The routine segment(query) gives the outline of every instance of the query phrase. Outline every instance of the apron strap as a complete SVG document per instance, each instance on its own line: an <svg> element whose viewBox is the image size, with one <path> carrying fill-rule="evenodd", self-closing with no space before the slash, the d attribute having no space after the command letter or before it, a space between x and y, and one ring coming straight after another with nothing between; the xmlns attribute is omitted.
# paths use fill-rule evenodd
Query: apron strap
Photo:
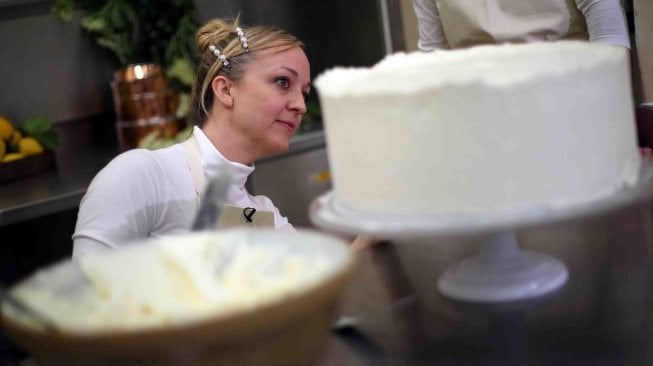
<svg viewBox="0 0 653 366"><path fill-rule="evenodd" d="M447 42L453 49L485 44L512 42L523 42L568 39L588 39L585 27L584 18L576 6L575 0L495 0L491 1L465 0L437 0L435 1Z"/></svg>
<svg viewBox="0 0 653 366"><path fill-rule="evenodd" d="M193 182L196 194L197 209L199 206L201 197L205 188L205 179L203 169L201 156L197 142L193 134L191 137L185 141L181 143L181 145L186 154L188 166Z"/></svg>
<svg viewBox="0 0 653 366"><path fill-rule="evenodd" d="M259 210L249 211L250 208L244 208L229 204L224 204L222 213L216 224L216 227L222 229L240 226L261 227L275 227L274 213L270 211ZM181 145L187 157L188 166L193 182L196 194L196 201L197 209L199 209L201 199L206 188L206 181L203 168L201 155L197 141L193 135L188 139L180 144Z"/></svg>

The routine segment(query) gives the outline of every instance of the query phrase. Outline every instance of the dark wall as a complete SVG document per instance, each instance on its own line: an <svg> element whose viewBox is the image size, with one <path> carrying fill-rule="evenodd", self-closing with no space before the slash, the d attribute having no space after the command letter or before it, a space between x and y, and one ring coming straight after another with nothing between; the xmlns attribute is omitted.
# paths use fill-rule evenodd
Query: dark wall
<svg viewBox="0 0 653 366"><path fill-rule="evenodd" d="M356 65L370 65L381 59L384 53L378 4L377 0L276 0L224 1L197 0L198 19L203 22L214 17L227 17L232 18L240 14L241 21L246 24L261 24L274 25L287 30L300 38L306 45L306 52L311 64L313 77L328 68L337 65L349 66Z"/></svg>
<svg viewBox="0 0 653 366"><path fill-rule="evenodd" d="M14 1L0 0L0 46L3 50L0 59L0 114L20 126L25 119L36 114L42 114L54 122L71 120L113 110L108 81L116 66L109 55L99 48L81 31L76 23L63 23L50 13L51 1Z"/></svg>
<svg viewBox="0 0 653 366"><path fill-rule="evenodd" d="M19 126L27 118L36 114L43 114L55 122L72 120L111 111L113 107L108 83L113 72L118 66L109 53L96 46L92 40L81 30L76 22L63 23L50 13L51 0L36 0L24 1L0 0L0 42L3 52L0 62L0 114ZM201 22L214 17L232 17L239 14L245 24L272 24L288 30L304 40L314 76L332 65L369 65L380 59L384 53L381 34L380 17L376 0L273 0L227 0L223 1L197 0L198 18Z"/></svg>

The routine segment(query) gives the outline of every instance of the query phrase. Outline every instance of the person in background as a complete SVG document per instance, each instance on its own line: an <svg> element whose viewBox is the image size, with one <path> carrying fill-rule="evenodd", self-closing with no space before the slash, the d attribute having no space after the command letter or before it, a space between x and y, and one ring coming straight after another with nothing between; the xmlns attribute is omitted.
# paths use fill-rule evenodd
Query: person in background
<svg viewBox="0 0 653 366"><path fill-rule="evenodd" d="M516 43L538 41L552 41L566 39L573 39L614 44L630 49L630 39L624 10L619 0L490 0L480 3L475 0L412 0L414 10L417 18L419 35L418 50L427 52L437 49L455 49L484 44Z"/></svg>
<svg viewBox="0 0 653 366"><path fill-rule="evenodd" d="M306 111L305 98L310 90L310 66L301 41L284 30L266 26L240 27L238 17L234 21L219 19L210 20L197 31L195 41L200 57L197 76L191 100L191 112L200 126L195 126L191 137L185 142L157 150L135 149L124 152L113 159L95 176L81 202L73 239L73 258L87 253L110 249L135 240L187 232L192 226L206 182L226 168L232 172L233 179L226 196L228 203L220 217L233 225L243 220L266 223L278 230L295 230L268 197L250 195L245 186L246 179L254 170L254 163L257 159L286 150Z"/></svg>
<svg viewBox="0 0 653 366"><path fill-rule="evenodd" d="M617 45L629 50L631 46L625 12L620 0L488 0L481 3L475 0L412 0L413 8L417 17L419 37L417 46L420 51L429 52L438 49L457 49L486 44L519 43L538 41L581 40ZM653 150L649 147L640 147L641 156L653 160Z"/></svg>

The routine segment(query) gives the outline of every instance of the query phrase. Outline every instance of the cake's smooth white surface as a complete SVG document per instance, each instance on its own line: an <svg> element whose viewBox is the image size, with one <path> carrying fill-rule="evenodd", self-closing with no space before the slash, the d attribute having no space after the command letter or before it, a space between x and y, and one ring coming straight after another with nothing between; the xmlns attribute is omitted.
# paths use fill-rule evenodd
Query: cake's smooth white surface
<svg viewBox="0 0 653 366"><path fill-rule="evenodd" d="M567 206L599 199L637 181L641 158L638 148L627 50L622 47L573 41L514 45L484 46L461 50L390 55L371 68L334 68L319 75L315 82L322 108L334 197L339 205L360 212L408 215L443 214Z"/></svg>

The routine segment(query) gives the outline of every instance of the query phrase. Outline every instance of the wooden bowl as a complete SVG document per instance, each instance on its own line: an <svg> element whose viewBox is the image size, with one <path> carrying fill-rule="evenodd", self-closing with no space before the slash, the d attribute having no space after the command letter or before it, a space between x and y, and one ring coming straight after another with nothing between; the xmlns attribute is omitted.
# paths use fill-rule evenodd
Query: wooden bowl
<svg viewBox="0 0 653 366"><path fill-rule="evenodd" d="M11 340L32 354L39 365L285 365L306 365L315 362L320 356L334 321L339 302L351 278L353 270L353 254L341 239L310 230L301 230L295 233L282 233L271 230L251 230L233 229L215 233L222 235L236 235L247 236L247 241L292 247L292 253L302 253L328 259L328 269L316 282L280 299L264 302L254 308L220 315L218 314L180 324L121 331L73 331L49 332L24 322L10 312L7 304L3 308L3 323L6 333ZM52 273L51 279L57 277L56 271L69 270L74 262L67 261L40 271L42 280ZM212 233L192 234L179 236L180 244L196 235L216 235ZM15 286L29 286L36 276L32 275Z"/></svg>

